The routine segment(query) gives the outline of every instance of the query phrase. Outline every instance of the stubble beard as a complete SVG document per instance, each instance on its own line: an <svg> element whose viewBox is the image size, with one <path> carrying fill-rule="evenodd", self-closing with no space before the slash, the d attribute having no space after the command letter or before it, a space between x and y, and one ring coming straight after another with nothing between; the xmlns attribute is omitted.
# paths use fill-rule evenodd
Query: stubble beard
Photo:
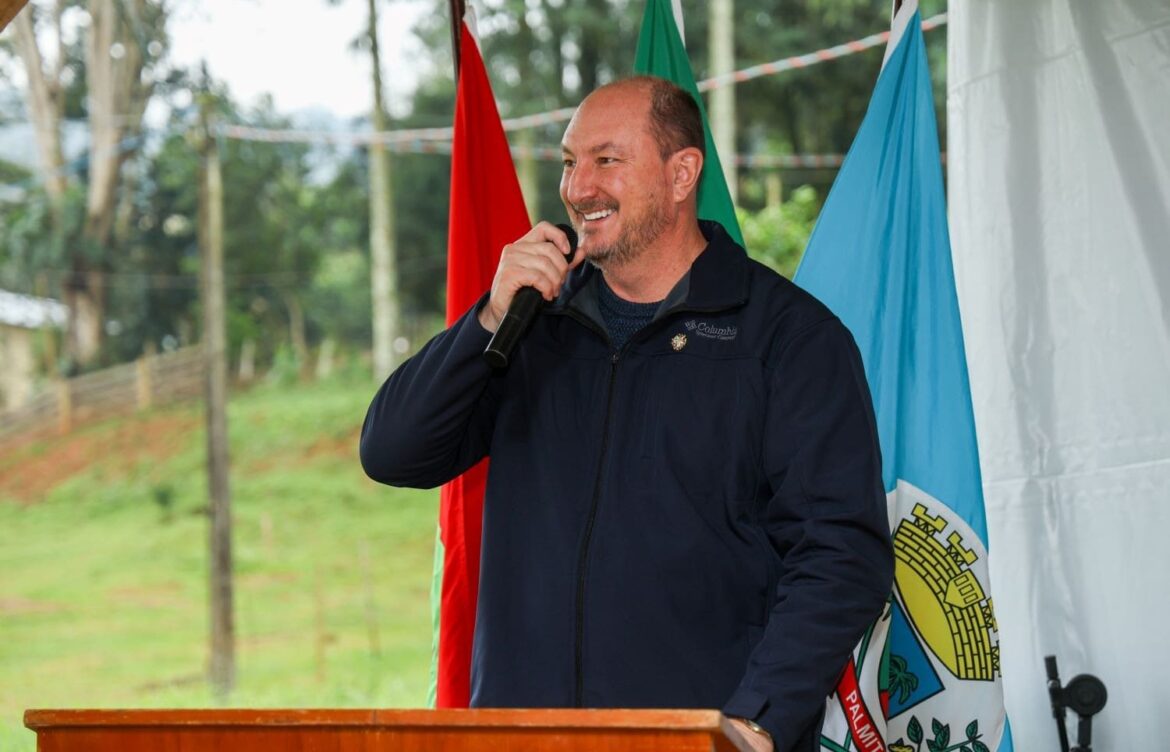
<svg viewBox="0 0 1170 752"><path fill-rule="evenodd" d="M586 259L603 270L611 270L624 267L635 261L669 226L670 219L656 194L648 200L644 210L638 215L631 216L619 235L613 242L605 245L586 245ZM607 206L587 207L582 213L603 208L619 208L612 204Z"/></svg>

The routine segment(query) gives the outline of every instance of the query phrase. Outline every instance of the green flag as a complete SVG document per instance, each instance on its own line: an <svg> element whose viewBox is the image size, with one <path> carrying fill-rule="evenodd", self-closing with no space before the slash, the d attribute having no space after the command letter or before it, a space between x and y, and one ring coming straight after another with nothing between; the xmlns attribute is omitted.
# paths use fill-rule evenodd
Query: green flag
<svg viewBox="0 0 1170 752"><path fill-rule="evenodd" d="M635 71L640 74L648 74L665 78L691 93L697 102L702 115L706 147L706 157L698 193L698 217L719 222L740 245L744 243L729 191L724 178L719 158L713 142L704 105L698 91L690 64L668 0L647 0L636 52Z"/></svg>

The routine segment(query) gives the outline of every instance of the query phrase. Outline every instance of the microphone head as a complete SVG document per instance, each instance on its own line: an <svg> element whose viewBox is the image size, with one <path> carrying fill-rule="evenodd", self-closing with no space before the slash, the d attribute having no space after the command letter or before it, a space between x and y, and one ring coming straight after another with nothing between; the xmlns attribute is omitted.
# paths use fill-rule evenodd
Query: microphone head
<svg viewBox="0 0 1170 752"><path fill-rule="evenodd" d="M578 245L578 236L576 231L571 225L563 223L559 223L555 226L565 234L570 246L570 253L566 258L571 261L575 255Z"/></svg>
<svg viewBox="0 0 1170 752"><path fill-rule="evenodd" d="M1082 674L1074 677L1065 687L1063 691L1064 704L1080 716L1090 716L1100 712L1105 707L1107 700L1107 691L1103 682L1098 678L1092 675Z"/></svg>

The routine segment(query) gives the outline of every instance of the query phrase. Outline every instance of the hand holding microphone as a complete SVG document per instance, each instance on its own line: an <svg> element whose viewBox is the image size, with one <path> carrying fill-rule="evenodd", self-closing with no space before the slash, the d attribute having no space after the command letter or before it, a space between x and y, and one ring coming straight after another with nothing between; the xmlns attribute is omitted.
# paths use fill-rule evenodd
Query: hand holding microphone
<svg viewBox="0 0 1170 752"><path fill-rule="evenodd" d="M508 365L512 351L536 315L543 301L551 301L556 298L569 271L582 261L576 258L577 233L569 226L541 222L522 238L504 248L488 302L479 313L480 324L495 334L484 353L485 360L496 369Z"/></svg>

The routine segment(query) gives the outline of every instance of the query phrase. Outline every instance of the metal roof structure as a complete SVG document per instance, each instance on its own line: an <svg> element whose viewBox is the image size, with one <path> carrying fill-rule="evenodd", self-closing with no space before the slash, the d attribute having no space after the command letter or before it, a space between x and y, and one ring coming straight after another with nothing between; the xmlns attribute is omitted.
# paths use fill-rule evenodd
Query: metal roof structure
<svg viewBox="0 0 1170 752"><path fill-rule="evenodd" d="M0 290L0 325L31 329L50 327L61 328L65 326L68 310L67 306L59 301Z"/></svg>

